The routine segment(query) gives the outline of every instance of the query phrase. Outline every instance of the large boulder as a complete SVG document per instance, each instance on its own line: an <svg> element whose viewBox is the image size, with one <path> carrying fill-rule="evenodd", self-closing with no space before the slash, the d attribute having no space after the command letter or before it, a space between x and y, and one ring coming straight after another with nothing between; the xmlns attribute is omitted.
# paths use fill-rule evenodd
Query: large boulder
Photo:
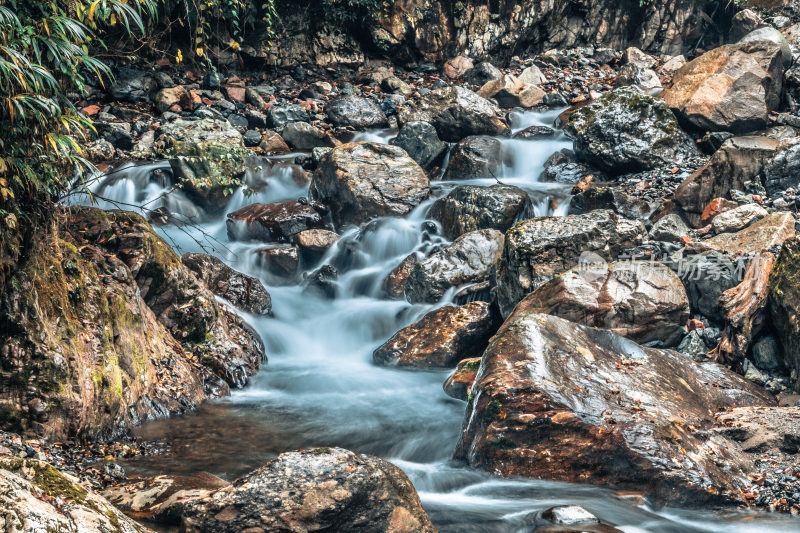
<svg viewBox="0 0 800 533"><path fill-rule="evenodd" d="M327 205L337 226L362 223L381 216L405 216L430 194L429 180L423 169L400 148L396 146L367 142L345 144L333 149L324 156L314 174L310 189L311 196Z"/></svg>
<svg viewBox="0 0 800 533"><path fill-rule="evenodd" d="M353 95L348 95L336 99L327 104L326 110L329 121L336 126L348 126L360 130L370 128L385 127L389 125L388 120L380 105L373 100Z"/></svg>
<svg viewBox="0 0 800 533"><path fill-rule="evenodd" d="M464 180L482 178L490 178L496 175L502 161L502 144L497 138L482 135L480 136L469 136L460 141L451 149L449 162L442 180Z"/></svg>
<svg viewBox="0 0 800 533"><path fill-rule="evenodd" d="M431 123L436 129L440 138L448 142L457 142L470 135L497 135L506 134L510 132L508 127L504 121L500 109L475 93L463 87L448 87L437 89L424 96L417 106L404 109L399 115L398 119L401 125L414 121L423 121Z"/></svg>
<svg viewBox="0 0 800 533"><path fill-rule="evenodd" d="M149 101L151 94L157 89L157 84L154 78L151 74L141 71L125 67L121 67L116 74L114 81L109 88L109 92L113 98L127 101L133 103L137 103Z"/></svg>
<svg viewBox="0 0 800 533"><path fill-rule="evenodd" d="M800 239L794 238L785 242L771 275L769 282L769 309L778 339L783 348L784 362L791 373L791 379L794 389L800 392L800 278L798 274L800 270Z"/></svg>
<svg viewBox="0 0 800 533"><path fill-rule="evenodd" d="M127 533L149 533L149 529L128 518L102 497L81 485L78 479L55 469L51 464L31 459L0 457L0 530L6 533L33 533L66 532L85 533L104 532Z"/></svg>
<svg viewBox="0 0 800 533"><path fill-rule="evenodd" d="M756 40L718 47L704 54L683 66L673 76L672 85L663 92L662 97L666 103L687 126L700 131L720 131L743 132L753 131L767 126L770 113L779 107L783 82L784 60L781 45L767 40Z"/></svg>
<svg viewBox="0 0 800 533"><path fill-rule="evenodd" d="M267 315L271 313L271 297L260 280L234 270L218 258L202 253L187 253L182 256L181 261L216 295L222 297L238 308L256 315Z"/></svg>
<svg viewBox="0 0 800 533"><path fill-rule="evenodd" d="M480 356L491 337L500 325L499 315L488 302L475 301L462 306L446 306L430 312L421 319L396 333L393 337L374 351L373 359L376 363L391 366L418 368L451 368L462 359Z"/></svg>
<svg viewBox="0 0 800 533"><path fill-rule="evenodd" d="M538 288L520 302L508 320L512 320L520 314L539 313L553 315L584 325L608 329L615 333L640 343L660 341L666 346L675 346L685 334L685 324L689 317L689 300L680 278L665 265L655 262L625 261L578 267L561 274Z"/></svg>
<svg viewBox="0 0 800 533"><path fill-rule="evenodd" d="M464 185L456 187L449 193L435 202L431 208L430 217L442 224L443 232L451 240L465 233L482 229L493 229L504 232L533 208L527 193L518 187L498 184L488 187Z"/></svg>
<svg viewBox="0 0 800 533"><path fill-rule="evenodd" d="M460 236L448 247L415 264L406 281L404 292L409 302L413 303L426 302L433 303L439 301L449 289L465 285L484 282L489 279L492 269L503 249L504 235L497 230L487 229L474 231Z"/></svg>
<svg viewBox="0 0 800 533"><path fill-rule="evenodd" d="M733 189L742 190L755 183L760 183L758 178L765 164L782 150L782 143L776 139L760 136L741 136L726 140L706 164L688 177L678 188L675 193L675 202L689 215L689 221L698 227L701 223L700 216L710 201L716 198L727 198ZM779 172L780 162L774 173Z"/></svg>
<svg viewBox="0 0 800 533"><path fill-rule="evenodd" d="M673 167L698 154L693 142L680 128L672 112L662 101L642 93L639 89L632 87L622 87L605 94L595 101L572 112L565 130L574 140L574 149L580 159L614 175L648 170L660 167Z"/></svg>
<svg viewBox="0 0 800 533"><path fill-rule="evenodd" d="M42 234L16 273L17 287L3 296L4 333L0 337L0 356L4 360L0 404L2 428L60 439L78 436L92 438L118 436L141 422L193 410L206 397L227 393L231 386L242 386L257 369L264 355L262 342L236 314L216 302L215 297L139 215L119 211L107 212L94 208L71 208L64 218L58 237Z"/></svg>
<svg viewBox="0 0 800 533"><path fill-rule="evenodd" d="M447 149L447 144L440 140L435 128L430 123L419 121L413 121L405 124L396 137L389 142L392 144L398 146L402 149L423 168L428 169L440 160Z"/></svg>
<svg viewBox="0 0 800 533"><path fill-rule="evenodd" d="M434 533L435 529L430 522L411 483L403 472L392 464L377 458L358 454L339 448L319 448L285 453L251 473L233 482L231 487L214 492L209 497L188 502L183 506L181 530L187 533L215 532L228 533L267 531L298 533L323 530L351 533L368 531L378 533Z"/></svg>
<svg viewBox="0 0 800 533"><path fill-rule="evenodd" d="M227 205L232 191L240 185L244 170L244 162L247 152L244 146L241 133L228 122L224 120L212 119L190 120L181 118L163 125L156 130L156 145L158 154L169 158L172 171L179 184L189 197L208 211L219 212Z"/></svg>
<svg viewBox="0 0 800 533"><path fill-rule="evenodd" d="M306 230L324 227L323 217L319 210L310 205L290 200L266 204L252 204L228 214L226 223L228 234L232 239L245 240L259 240L265 242L275 242L284 243L294 241L296 234Z"/></svg>
<svg viewBox="0 0 800 533"><path fill-rule="evenodd" d="M752 483L745 477L754 470L752 463L732 449L726 440L707 433L715 412L726 407L775 404L770 395L729 370L710 362L698 363L675 351L646 348L608 331L541 314L518 313L505 322L486 348L472 391L456 456L471 465L504 475L588 483L643 491L658 501L700 505L710 502L743 502L743 493Z"/></svg>
<svg viewBox="0 0 800 533"><path fill-rule="evenodd" d="M507 231L504 249L494 274L498 303L504 316L508 315L517 303L530 292L562 272L578 265L582 259L595 263L599 261L613 261L625 250L641 244L646 235L642 222L625 219L608 210L599 210L585 214L562 217L539 217L520 222Z"/></svg>

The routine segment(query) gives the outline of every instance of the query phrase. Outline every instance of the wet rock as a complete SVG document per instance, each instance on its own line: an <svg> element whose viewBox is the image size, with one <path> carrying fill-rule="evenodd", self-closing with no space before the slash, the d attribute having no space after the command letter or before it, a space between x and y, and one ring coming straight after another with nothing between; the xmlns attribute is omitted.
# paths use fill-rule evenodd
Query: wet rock
<svg viewBox="0 0 800 533"><path fill-rule="evenodd" d="M721 251L733 252L756 253L777 246L781 246L785 240L792 238L795 234L795 221L793 216L786 212L776 212L765 217L746 228L735 233L723 233L703 242L708 246Z"/></svg>
<svg viewBox="0 0 800 533"><path fill-rule="evenodd" d="M480 365L481 357L469 358L459 361L457 367L447 379L443 385L444 392L451 397L465 401L468 400L470 390L477 374Z"/></svg>
<svg viewBox="0 0 800 533"><path fill-rule="evenodd" d="M404 216L428 196L430 191L428 178L422 168L399 147L367 142L340 145L326 154L314 174L310 189L311 196L330 207L332 217L337 226L363 223L380 216Z"/></svg>
<svg viewBox="0 0 800 533"><path fill-rule="evenodd" d="M503 246L503 234L495 230L488 229L475 231L461 235L451 245L416 264L412 270L405 285L405 294L410 303L428 302L432 303L440 300L449 289L471 283L478 283L488 280L493 266L501 254Z"/></svg>
<svg viewBox="0 0 800 533"><path fill-rule="evenodd" d="M505 232L519 219L532 210L532 206L526 192L516 187L504 185L497 185L486 187L465 185L456 187L444 197L436 201L431 208L430 217L442 224L444 235L450 239L454 239L463 234L480 229L493 229Z"/></svg>
<svg viewBox="0 0 800 533"><path fill-rule="evenodd" d="M332 231L324 229L308 229L300 232L296 234L296 240L299 248L304 257L313 260L320 258L329 248L335 244L339 237L339 235Z"/></svg>
<svg viewBox="0 0 800 533"><path fill-rule="evenodd" d="M178 119L160 127L156 132L156 142L159 154L169 157L173 173L188 196L206 210L216 212L223 210L230 198L230 189L237 187L244 170L244 158L246 154L241 134L226 121L213 119L203 119L195 121Z"/></svg>
<svg viewBox="0 0 800 533"><path fill-rule="evenodd" d="M259 264L273 274L286 277L293 277L297 272L299 264L299 256L297 246L291 245L282 245L272 247L262 248L257 251Z"/></svg>
<svg viewBox="0 0 800 533"><path fill-rule="evenodd" d="M229 487L229 483L209 473L202 472L191 476L169 476L163 475L152 478L138 478L104 489L103 494L116 508L133 517L172 526L180 524L180 508L188 501L201 500L208 497L213 491Z"/></svg>
<svg viewBox="0 0 800 533"><path fill-rule="evenodd" d="M387 296L392 299L404 299L404 294L405 286L408 278L415 265L419 262L419 257L415 252L408 256L396 267L391 271L383 281L383 289Z"/></svg>
<svg viewBox="0 0 800 533"><path fill-rule="evenodd" d="M584 325L608 329L615 333L640 343L659 340L669 347L678 344L684 334L684 326L689 317L689 300L679 277L665 265L655 262L626 261L577 267L563 273L536 289L519 303L509 318L513 320L516 315L539 313L553 315Z"/></svg>
<svg viewBox="0 0 800 533"><path fill-rule="evenodd" d="M308 112L302 107L296 104L289 104L285 105L277 105L268 109L266 114L267 120L267 126L271 128L280 128L291 122L309 122L311 118Z"/></svg>
<svg viewBox="0 0 800 533"><path fill-rule="evenodd" d="M695 226L699 225L697 218L714 198L727 198L733 189L743 190L756 181L764 166L781 148L780 141L767 137L755 136L744 136L727 140L705 165L688 177L678 188L675 193L675 201L684 211L695 215Z"/></svg>
<svg viewBox="0 0 800 533"><path fill-rule="evenodd" d="M317 147L330 147L335 146L336 142L330 135L306 122L290 122L282 129L282 137L288 144L296 150L311 150Z"/></svg>
<svg viewBox="0 0 800 533"><path fill-rule="evenodd" d="M674 74L671 86L661 94L665 102L687 126L702 131L729 131L738 133L756 130L767 126L770 113L778 108L782 88L784 67L781 46L770 41L758 40L719 47L704 54L685 65Z"/></svg>
<svg viewBox="0 0 800 533"><path fill-rule="evenodd" d="M200 253L187 253L182 256L181 260L214 294L225 299L238 308L256 315L267 315L271 313L271 297L262 283L256 278L238 272L231 268L218 258Z"/></svg>
<svg viewBox="0 0 800 533"><path fill-rule="evenodd" d="M649 235L652 240L668 242L679 242L682 236L686 236L689 232L689 228L680 216L674 213L666 215L657 221L650 230Z"/></svg>
<svg viewBox="0 0 800 533"><path fill-rule="evenodd" d="M109 92L113 98L134 103L149 101L151 95L157 87L155 80L151 75L138 70L122 67L117 72L113 84L109 87Z"/></svg>
<svg viewBox="0 0 800 533"><path fill-rule="evenodd" d="M743 501L742 491L751 485L746 476L753 466L724 441L702 430L713 422L712 413L723 407L775 404L771 396L724 368L712 363L699 364L677 352L642 347L610 332L580 325L548 315L519 313L504 324L485 350L473 389L456 455L472 466L486 468L503 475L553 479L643 490L658 501L691 503ZM681 380L669 378L680 374Z"/></svg>
<svg viewBox="0 0 800 533"><path fill-rule="evenodd" d="M6 533L27 533L72 531L79 532L112 531L120 533L145 533L151 531L128 518L101 496L83 487L77 478L58 471L49 464L31 459L0 457L0 525Z"/></svg>
<svg viewBox="0 0 800 533"><path fill-rule="evenodd" d="M482 86L491 81L502 78L503 74L499 69L487 61L483 61L467 72L464 77L466 81L474 85Z"/></svg>
<svg viewBox="0 0 800 533"><path fill-rule="evenodd" d="M546 510L542 513L542 517L559 525L573 526L599 523L599 519L583 507L576 505L571 505L567 506L562 506L552 507Z"/></svg>
<svg viewBox="0 0 800 533"><path fill-rule="evenodd" d="M398 119L401 126L411 121L423 121L431 123L436 129L440 139L449 142L457 142L470 135L499 135L508 133L508 128L503 119L499 108L495 106L485 99L463 87L448 87L435 90L424 96L417 106L406 109L401 112Z"/></svg>
<svg viewBox="0 0 800 533"><path fill-rule="evenodd" d="M499 79L487 82L478 92L478 95L484 98L493 98L502 108L513 108L517 107L528 108L538 105L542 102L545 92L538 86L526 83L511 75L505 75Z"/></svg>
<svg viewBox="0 0 800 533"><path fill-rule="evenodd" d="M388 121L379 104L369 99L352 95L341 97L329 102L326 108L328 119L334 126L348 126L360 130L371 128L385 127L388 126Z"/></svg>
<svg viewBox="0 0 800 533"><path fill-rule="evenodd" d="M389 142L401 148L423 168L428 169L440 160L443 154L447 149L447 145L439 139L435 128L430 124L426 122L409 122L404 125L395 138Z"/></svg>
<svg viewBox="0 0 800 533"><path fill-rule="evenodd" d="M516 139L531 140L555 137L556 131L546 126L531 126L514 134L512 137Z"/></svg>
<svg viewBox="0 0 800 533"><path fill-rule="evenodd" d="M462 359L480 356L500 324L499 316L489 303L475 301L462 306L446 306L432 311L413 324L401 330L385 343L374 351L373 358L374 363L390 366L417 368L451 368Z"/></svg>
<svg viewBox="0 0 800 533"><path fill-rule="evenodd" d="M769 283L769 309L776 335L781 345L785 364L791 373L791 381L795 390L800 391L800 322L800 285L797 274L800 269L800 239L793 238L785 242L774 268Z"/></svg>
<svg viewBox="0 0 800 533"><path fill-rule="evenodd" d="M501 164L502 158L502 146L499 140L493 137L481 135L482 136L470 136L463 139L451 149L450 158L446 171L442 179L447 180L461 180L492 177Z"/></svg>
<svg viewBox="0 0 800 533"><path fill-rule="evenodd" d="M746 227L754 222L763 218L768 214L766 210L757 204L746 204L730 210L725 211L715 216L712 220L713 229L717 233L735 232Z"/></svg>
<svg viewBox="0 0 800 533"><path fill-rule="evenodd" d="M210 531L225 533L248 531L281 531L302 533L308 531L329 529L344 533L364 532L407 533L435 533L413 487L404 473L393 465L380 459L347 451L340 448L319 448L303 451L285 453L251 473L233 482L230 489L219 490L203 500L190 502L183 508L181 529L187 533Z"/></svg>
<svg viewBox="0 0 800 533"><path fill-rule="evenodd" d="M741 280L741 275L738 271L739 266L726 256L718 252L713 251L682 258L679 264L678 274L682 279L690 299L692 310L714 320L721 321L723 317L718 302L721 295L726 291L738 285Z"/></svg>
<svg viewBox="0 0 800 533"><path fill-rule="evenodd" d="M643 94L637 88L623 87L607 93L595 101L571 113L566 131L574 140L574 148L578 158L613 174L648 170L660 167L671 167L699 154L693 142L679 127L673 114L662 101Z"/></svg>
<svg viewBox="0 0 800 533"><path fill-rule="evenodd" d="M610 209L627 218L639 220L647 220L660 204L650 203L648 199L632 193L636 192L620 186L594 186L589 183L584 190L580 190L582 182L576 185L577 189L570 200L568 214L585 214L600 209Z"/></svg>
<svg viewBox="0 0 800 533"><path fill-rule="evenodd" d="M308 292L327 299L332 299L336 298L337 288L338 272L336 268L331 265L324 265L309 274L305 280L304 292Z"/></svg>
<svg viewBox="0 0 800 533"><path fill-rule="evenodd" d="M507 231L504 249L494 274L498 301L503 315L507 316L513 308L524 296L560 273L578 265L582 258L593 263L600 261L613 261L625 250L641 243L646 234L644 227L641 222L625 219L608 210L599 210L591 213L561 217L539 217L520 222Z"/></svg>
<svg viewBox="0 0 800 533"><path fill-rule="evenodd" d="M592 176L599 181L604 181L605 175L595 170L589 166L577 160L574 154L571 150L565 149L555 153L545 162L543 171L540 177L540 181L568 184L574 184L579 182L588 176Z"/></svg>
<svg viewBox="0 0 800 533"><path fill-rule="evenodd" d="M108 142L115 148L123 150L129 150L133 148L133 137L131 133L131 127L129 123L107 122L95 122L95 127L99 135Z"/></svg>
<svg viewBox="0 0 800 533"><path fill-rule="evenodd" d="M284 243L293 241L296 234L306 230L324 227L324 222L320 213L311 206L294 201L286 201L267 204L251 204L227 215L227 228L230 238L238 240L260 240L266 242L277 242Z"/></svg>

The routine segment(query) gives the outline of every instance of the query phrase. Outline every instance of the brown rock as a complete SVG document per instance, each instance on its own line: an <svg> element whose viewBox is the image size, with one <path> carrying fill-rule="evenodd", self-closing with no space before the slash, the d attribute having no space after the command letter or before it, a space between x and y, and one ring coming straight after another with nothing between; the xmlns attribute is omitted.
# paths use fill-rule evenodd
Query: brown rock
<svg viewBox="0 0 800 533"><path fill-rule="evenodd" d="M451 79L458 79L464 76L466 72L474 67L473 63L469 58L462 56L458 56L445 62L444 67L444 75Z"/></svg>
<svg viewBox="0 0 800 533"><path fill-rule="evenodd" d="M714 362L697 363L677 352L642 347L605 330L582 326L552 316L537 314L518 314L503 324L485 351L473 389L456 455L472 466L481 467L503 475L553 479L646 491L649 495L662 502L704 503L742 501L742 490L751 485L746 476L754 466L721 438L710 437L702 430L713 423L713 413L723 407L775 404L769 394Z"/></svg>
<svg viewBox="0 0 800 533"><path fill-rule="evenodd" d="M406 282L415 265L420 261L416 253L413 253L408 256L396 267L395 267L383 281L383 286L387 296L392 299L403 299Z"/></svg>
<svg viewBox="0 0 800 533"><path fill-rule="evenodd" d="M701 221L704 223L710 223L713 218L717 215L724 212L738 207L738 203L721 197L717 197L710 201L703 210L701 217Z"/></svg>
<svg viewBox="0 0 800 533"><path fill-rule="evenodd" d="M166 88L159 90L155 97L156 107L161 112L165 112L175 105L179 106L179 109L192 110L193 98L183 86L177 85L171 88Z"/></svg>
<svg viewBox="0 0 800 533"><path fill-rule="evenodd" d="M299 232L295 237L301 252L310 257L318 257L325 253L329 248L335 244L339 237L339 235L332 231L323 229L312 229Z"/></svg>
<svg viewBox="0 0 800 533"><path fill-rule="evenodd" d="M723 233L703 242L713 249L730 252L757 253L775 246L779 246L795 235L795 218L788 212L776 212L769 215L748 227L736 233Z"/></svg>
<svg viewBox="0 0 800 533"><path fill-rule="evenodd" d="M324 222L319 212L309 205L293 201L285 201L267 204L252 204L228 214L227 219L228 233L231 239L260 240L267 242L287 242L295 240L295 235L305 230L324 227Z"/></svg>
<svg viewBox="0 0 800 533"><path fill-rule="evenodd" d="M289 153L291 150L282 137L277 133L271 130L266 130L262 137L262 141L259 145L259 149L268 154L274 154Z"/></svg>
<svg viewBox="0 0 800 533"><path fill-rule="evenodd" d="M182 256L181 260L213 293L225 299L238 308L257 315L267 315L271 313L271 297L262 283L258 279L239 272L231 268L218 258L200 253L187 253Z"/></svg>
<svg viewBox="0 0 800 533"><path fill-rule="evenodd" d="M693 60L675 72L671 86L663 92L662 98L683 122L699 130L745 132L762 128L768 125L769 114L778 107L783 83L783 59L780 45L764 40L721 46Z"/></svg>
<svg viewBox="0 0 800 533"><path fill-rule="evenodd" d="M468 400L470 390L477 374L480 365L481 357L461 359L452 374L448 377L443 386L444 391L447 395L460 400Z"/></svg>
<svg viewBox="0 0 800 533"><path fill-rule="evenodd" d="M243 104L245 103L246 93L246 89L243 87L233 86L229 86L225 89L227 95L229 99L236 103Z"/></svg>
<svg viewBox="0 0 800 533"><path fill-rule="evenodd" d="M685 334L684 325L689 316L689 301L681 279L667 266L654 262L626 261L578 267L565 272L537 289L522 300L508 319L513 320L517 315L539 313L553 315L584 325L609 329L615 333L640 343L661 339L667 347L677 344Z"/></svg>
<svg viewBox="0 0 800 533"><path fill-rule="evenodd" d="M291 277L296 274L299 264L298 246L288 245L277 246L259 249L257 252L259 256L259 264L272 273L281 276Z"/></svg>
<svg viewBox="0 0 800 533"><path fill-rule="evenodd" d="M379 364L394 366L418 368L447 368L466 358L479 356L499 325L499 316L489 303L475 301L460 307L446 306L431 312L415 323L399 331L388 341L374 351L373 360Z"/></svg>

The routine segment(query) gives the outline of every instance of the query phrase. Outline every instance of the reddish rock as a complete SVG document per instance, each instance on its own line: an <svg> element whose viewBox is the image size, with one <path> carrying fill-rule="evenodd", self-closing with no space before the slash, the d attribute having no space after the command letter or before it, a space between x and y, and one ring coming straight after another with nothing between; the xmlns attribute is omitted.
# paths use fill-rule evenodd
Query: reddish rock
<svg viewBox="0 0 800 533"><path fill-rule="evenodd" d="M428 313L417 322L401 330L373 353L373 360L379 364L394 366L422 368L445 368L454 366L459 360L480 355L499 324L499 316L489 303L477 301L459 307L453 306L446 306Z"/></svg>
<svg viewBox="0 0 800 533"><path fill-rule="evenodd" d="M96 105L90 105L85 107L80 111L85 115L91 117L95 116L99 113L101 109L100 106Z"/></svg>
<svg viewBox="0 0 800 533"><path fill-rule="evenodd" d="M286 201L267 204L252 204L227 215L228 234L234 239L255 240L261 240L267 242L286 242L293 241L296 234L305 230L324 227L324 223L319 212L309 205L293 201Z"/></svg>
<svg viewBox="0 0 800 533"><path fill-rule="evenodd" d="M738 207L738 203L718 196L709 202L704 209L701 215L701 221L705 223L709 222L717 215L721 213Z"/></svg>
<svg viewBox="0 0 800 533"><path fill-rule="evenodd" d="M396 267L395 267L383 281L383 286L387 296L392 299L404 299L404 294L405 286L409 276L414 267L419 261L419 259L415 252L408 256Z"/></svg>
<svg viewBox="0 0 800 533"><path fill-rule="evenodd" d="M244 87L228 86L226 89L226 93L229 99L236 103L243 104L245 103L245 96L246 90Z"/></svg>

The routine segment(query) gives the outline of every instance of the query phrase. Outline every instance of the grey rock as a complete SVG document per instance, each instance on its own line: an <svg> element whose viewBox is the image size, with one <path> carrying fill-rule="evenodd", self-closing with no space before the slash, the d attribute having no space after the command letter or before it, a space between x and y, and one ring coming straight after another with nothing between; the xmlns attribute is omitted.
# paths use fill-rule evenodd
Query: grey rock
<svg viewBox="0 0 800 533"><path fill-rule="evenodd" d="M532 211L532 206L527 193L519 188L500 184L487 187L463 185L455 188L449 193L435 202L429 216L441 224L445 236L452 239L469 232L482 229L494 229L505 233L516 221Z"/></svg>
<svg viewBox="0 0 800 533"><path fill-rule="evenodd" d="M447 149L447 145L442 141L439 138L435 128L427 122L416 121L406 123L395 138L390 141L393 145L398 146L407 152L409 156L413 159L422 167L428 169L441 159L442 155Z"/></svg>
<svg viewBox="0 0 800 533"><path fill-rule="evenodd" d="M489 136L481 135L466 137L452 148L448 165L442 179L447 180L465 180L492 177L502 163L502 146L500 140Z"/></svg>
<svg viewBox="0 0 800 533"><path fill-rule="evenodd" d="M697 255L685 257L678 263L678 273L685 285L693 310L713 320L722 321L723 317L718 303L720 295L727 290L738 285L741 280L737 278L737 267L727 256L713 251Z"/></svg>
<svg viewBox="0 0 800 533"><path fill-rule="evenodd" d="M348 126L358 130L388 126L388 120L379 104L370 99L356 96L343 96L329 102L326 109L328 119L334 126Z"/></svg>
<svg viewBox="0 0 800 533"><path fill-rule="evenodd" d="M272 309L271 298L261 281L253 277L241 273L231 268L219 259L215 257L199 253L187 253L182 256L181 261L216 295L224 298L236 307L250 313L257 315L269 315Z"/></svg>
<svg viewBox="0 0 800 533"><path fill-rule="evenodd" d="M650 230L649 235L652 240L670 242L679 242L681 237L689 234L689 228L679 215L673 213L664 216L656 222Z"/></svg>
<svg viewBox="0 0 800 533"><path fill-rule="evenodd" d="M271 128L280 128L291 122L310 122L310 117L307 111L298 105L294 104L278 105L269 108L266 114L267 118L267 126Z"/></svg>
<svg viewBox="0 0 800 533"><path fill-rule="evenodd" d="M492 268L502 252L504 239L503 234L496 230L487 229L475 231L461 235L451 245L414 265L405 285L405 295L410 303L427 302L431 303L439 301L450 288L462 286L471 283L480 283L489 279Z"/></svg>

